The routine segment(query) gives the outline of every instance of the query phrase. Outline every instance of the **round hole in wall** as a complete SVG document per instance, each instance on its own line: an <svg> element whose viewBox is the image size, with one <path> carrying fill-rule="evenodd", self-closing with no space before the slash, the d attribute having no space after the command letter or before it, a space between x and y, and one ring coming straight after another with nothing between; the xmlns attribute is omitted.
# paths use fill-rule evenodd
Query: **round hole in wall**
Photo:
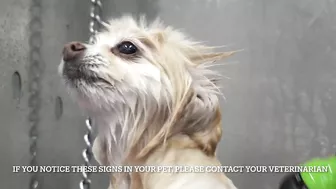
<svg viewBox="0 0 336 189"><path fill-rule="evenodd" d="M61 97L57 96L55 100L55 116L58 121L61 117L63 113L63 103Z"/></svg>
<svg viewBox="0 0 336 189"><path fill-rule="evenodd" d="M20 72L15 71L12 76L12 96L14 100L18 100L19 101L21 97L22 84L21 77L19 73Z"/></svg>

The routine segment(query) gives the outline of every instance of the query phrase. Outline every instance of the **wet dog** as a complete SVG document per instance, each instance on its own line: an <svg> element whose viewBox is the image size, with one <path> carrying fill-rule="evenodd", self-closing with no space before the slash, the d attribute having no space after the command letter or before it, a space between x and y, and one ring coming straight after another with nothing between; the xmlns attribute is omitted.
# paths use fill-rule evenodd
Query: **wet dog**
<svg viewBox="0 0 336 189"><path fill-rule="evenodd" d="M72 42L64 46L63 58L59 67L59 71L67 87L82 109L88 112L98 130L98 134L93 146L94 156L101 165L126 165L177 166L221 166L215 154L217 145L221 138L221 115L218 95L220 94L217 86L218 74L209 69L208 64L229 56L234 52L214 52L213 48L191 40L182 33L171 27L165 26L158 20L147 24L144 18L137 20L130 16L123 17L109 21L105 29L96 35L94 44L87 44L79 42ZM164 173L142 172L133 172L129 173L112 173L110 188L121 189L169 189L190 188L235 189L234 183L222 173L208 173L172 172Z"/></svg>

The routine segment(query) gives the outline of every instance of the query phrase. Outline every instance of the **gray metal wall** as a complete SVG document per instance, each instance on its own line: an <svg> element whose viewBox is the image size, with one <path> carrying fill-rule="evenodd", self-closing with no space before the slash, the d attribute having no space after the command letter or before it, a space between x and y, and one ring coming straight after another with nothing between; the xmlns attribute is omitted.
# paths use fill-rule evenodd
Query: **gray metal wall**
<svg viewBox="0 0 336 189"><path fill-rule="evenodd" d="M184 30L196 39L205 41L212 45L228 45L229 49L242 49L246 50L227 60L227 65L219 69L232 80L225 80L223 91L228 101L222 103L224 135L220 146L219 155L223 164L234 165L296 164L316 156L324 156L336 152L336 122L336 74L335 70L336 60L336 4L333 0L177 0L104 0L104 17L117 16L124 12L145 13L150 17L158 15L167 23ZM1 0L0 5L0 116L1 123L0 142L1 153L0 162L0 188L10 188L14 189L29 188L30 174L12 173L12 165L28 165L30 160L29 141L29 129L34 122L28 121L28 116L33 110L29 105L31 77L37 72L40 76L37 87L40 92L40 103L37 148L37 163L43 165L78 165L82 163L81 152L84 147L83 136L85 129L83 116L64 90L57 74L57 69L63 44L71 40L88 40L88 30L89 1L79 0ZM42 2L40 11L42 24L40 53L43 63L38 65L38 71L31 70L32 64L28 61L32 51L29 45L31 30L29 24L31 17L29 12L32 2ZM260 189L276 189L279 180L283 174L272 174L242 173L244 174L228 174L239 188ZM39 188L44 189L77 189L81 174L39 174ZM93 188L107 188L106 176L95 174L93 178ZM16 70L21 76L21 85L17 79ZM63 101L60 112L58 97Z"/></svg>

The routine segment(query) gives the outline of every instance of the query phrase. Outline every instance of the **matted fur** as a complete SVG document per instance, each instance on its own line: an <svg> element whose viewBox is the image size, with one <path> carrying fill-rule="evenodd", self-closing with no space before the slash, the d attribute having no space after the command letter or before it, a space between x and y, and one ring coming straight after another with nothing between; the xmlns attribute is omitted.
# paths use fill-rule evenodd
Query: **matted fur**
<svg viewBox="0 0 336 189"><path fill-rule="evenodd" d="M88 111L98 129L98 135L94 143L94 156L101 165L221 165L215 156L216 147L221 137L221 116L218 97L219 91L215 83L219 75L210 70L206 64L228 57L234 52L215 53L212 48L190 39L175 29L165 26L157 19L153 23L147 24L143 16L138 22L132 16L124 16L120 18L111 20L106 26L105 30L97 34L95 44L85 44L87 49L81 58L78 68L83 74L83 78L72 80L67 74L65 64L71 64L62 61L59 67L59 71L62 75L69 90L84 110ZM216 173L183 173L169 174L147 173L133 173L129 174L113 174L111 178L111 187L124 189L201 188L212 188L235 189L234 185L224 174ZM110 49L112 49L122 41L130 41L138 47L140 53L135 57L124 57ZM106 82L90 82L85 75L90 75L104 80Z"/></svg>

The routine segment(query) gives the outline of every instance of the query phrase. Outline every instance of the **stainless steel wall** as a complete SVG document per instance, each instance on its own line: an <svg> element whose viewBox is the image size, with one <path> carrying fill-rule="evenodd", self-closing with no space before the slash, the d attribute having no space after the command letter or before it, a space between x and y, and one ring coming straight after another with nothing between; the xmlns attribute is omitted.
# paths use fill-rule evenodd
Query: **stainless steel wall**
<svg viewBox="0 0 336 189"><path fill-rule="evenodd" d="M225 66L217 68L232 79L224 81L223 90L227 100L222 103L224 136L219 149L219 156L224 165L293 165L316 156L325 156L336 151L336 109L336 40L336 4L334 0L184 0L105 0L104 5L104 18L115 16L128 12L136 14L145 13L151 18L159 15L166 23L182 29L196 39L204 41L212 45L227 45L229 49L244 49L244 51L227 60ZM83 115L69 97L60 83L57 71L61 50L64 43L71 40L88 40L88 30L89 0L2 0L0 4L0 116L1 123L0 142L1 153L0 172L1 188L29 188L30 174L12 173L12 165L28 165L31 158L30 151L29 129L38 118L37 163L43 165L78 165L82 163L81 152L84 147L83 136L85 131ZM276 189L282 174L240 173L242 174L228 174L239 188L262 189ZM38 177L40 189L66 188L77 189L81 174L40 174ZM29 60L37 56L28 43L37 36L31 37L31 8L41 18L42 28L34 33L41 36L40 54L43 61L37 65L32 65ZM42 104L37 117L28 117L34 110L29 105L32 101L31 84L37 72L39 79L34 91L39 91L40 96L37 100ZM106 175L93 174L93 188L107 188ZM37 7L41 1L41 10Z"/></svg>

